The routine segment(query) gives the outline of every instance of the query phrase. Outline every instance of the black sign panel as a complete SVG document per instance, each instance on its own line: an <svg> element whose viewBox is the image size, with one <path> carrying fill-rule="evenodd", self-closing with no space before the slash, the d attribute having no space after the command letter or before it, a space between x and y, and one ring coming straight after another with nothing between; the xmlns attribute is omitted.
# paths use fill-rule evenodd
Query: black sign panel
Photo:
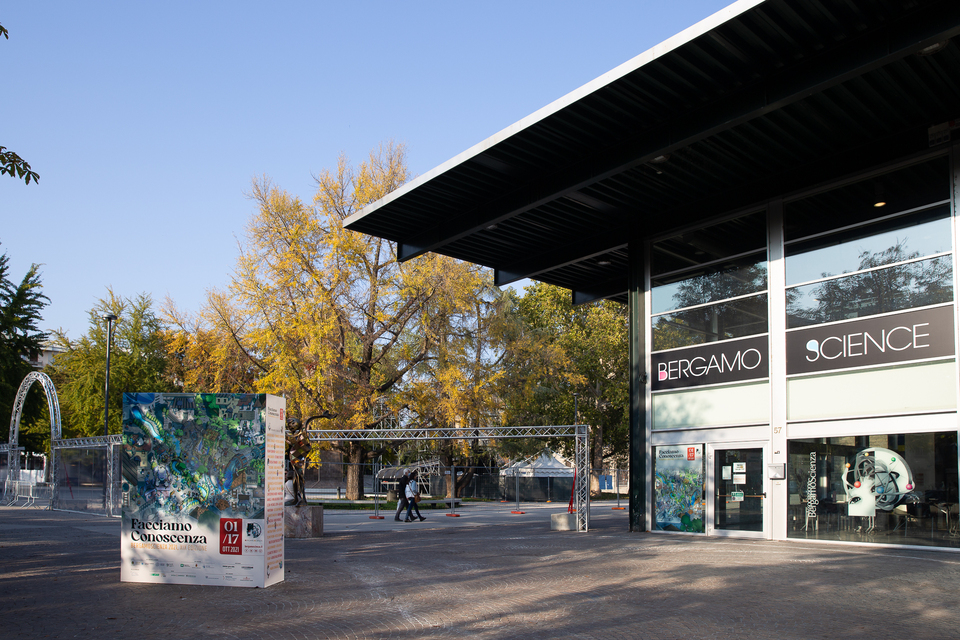
<svg viewBox="0 0 960 640"><path fill-rule="evenodd" d="M788 332L786 342L788 375L818 372L896 363L955 355L953 306L949 305L884 316L861 319L827 326L819 326Z"/></svg>
<svg viewBox="0 0 960 640"><path fill-rule="evenodd" d="M740 340L714 342L696 347L656 353L652 354L653 375L652 390L657 391L743 381L769 377L768 354L768 337L764 335Z"/></svg>

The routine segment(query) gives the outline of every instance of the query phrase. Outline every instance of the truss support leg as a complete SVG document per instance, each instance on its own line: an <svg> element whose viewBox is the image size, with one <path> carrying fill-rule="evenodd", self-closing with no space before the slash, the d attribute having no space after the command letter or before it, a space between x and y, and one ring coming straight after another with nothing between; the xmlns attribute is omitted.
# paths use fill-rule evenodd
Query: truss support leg
<svg viewBox="0 0 960 640"><path fill-rule="evenodd" d="M587 425L576 425L575 448L576 481L575 492L575 505L578 531L585 532L589 530L590 501L590 491L589 438Z"/></svg>

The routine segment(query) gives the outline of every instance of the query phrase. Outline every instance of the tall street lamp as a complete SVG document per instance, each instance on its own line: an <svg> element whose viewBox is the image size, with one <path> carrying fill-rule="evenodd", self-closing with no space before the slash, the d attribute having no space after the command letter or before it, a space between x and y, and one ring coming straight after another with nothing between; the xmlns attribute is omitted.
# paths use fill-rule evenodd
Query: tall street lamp
<svg viewBox="0 0 960 640"><path fill-rule="evenodd" d="M107 340L106 363L105 390L104 428L104 437L109 435L108 425L109 409L110 368L110 360L113 329L114 322L117 320L117 316L111 313L109 313L102 318L107 322Z"/></svg>
<svg viewBox="0 0 960 640"><path fill-rule="evenodd" d="M578 399L579 393L573 393L574 401L574 414L575 412L574 421L574 425L579 425L578 410Z"/></svg>

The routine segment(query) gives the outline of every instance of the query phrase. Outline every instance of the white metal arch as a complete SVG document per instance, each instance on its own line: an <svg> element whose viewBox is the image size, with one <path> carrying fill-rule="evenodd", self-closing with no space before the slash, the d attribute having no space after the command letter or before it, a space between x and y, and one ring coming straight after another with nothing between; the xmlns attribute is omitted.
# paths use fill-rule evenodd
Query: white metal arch
<svg viewBox="0 0 960 640"><path fill-rule="evenodd" d="M534 437L538 438L557 437L575 437L575 461L576 474L574 495L578 531L587 531L589 526L590 497L589 492L589 456L588 427L584 425L556 425L554 426L528 426L506 427L397 429L343 430L307 430L310 441L371 441L426 440L481 440Z"/></svg>
<svg viewBox="0 0 960 640"><path fill-rule="evenodd" d="M20 477L20 463L19 430L22 411L28 393L35 381L40 383L46 395L51 425L51 442L60 438L62 431L59 403L55 387L51 379L46 374L39 372L31 372L23 380L18 390L11 417L9 437L7 445L0 445L0 452L7 452L8 460L9 478L14 481L18 481Z"/></svg>

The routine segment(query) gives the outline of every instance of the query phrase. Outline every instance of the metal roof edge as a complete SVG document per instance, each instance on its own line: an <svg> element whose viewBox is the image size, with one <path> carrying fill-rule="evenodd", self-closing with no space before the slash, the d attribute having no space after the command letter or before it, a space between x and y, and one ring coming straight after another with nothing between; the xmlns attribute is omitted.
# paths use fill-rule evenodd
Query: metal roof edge
<svg viewBox="0 0 960 640"><path fill-rule="evenodd" d="M607 85L637 70L668 53L673 51L763 3L768 0L738 0L589 82L552 102L416 178L345 219L344 226L348 228L370 214L466 161L491 148L519 132L543 120Z"/></svg>

